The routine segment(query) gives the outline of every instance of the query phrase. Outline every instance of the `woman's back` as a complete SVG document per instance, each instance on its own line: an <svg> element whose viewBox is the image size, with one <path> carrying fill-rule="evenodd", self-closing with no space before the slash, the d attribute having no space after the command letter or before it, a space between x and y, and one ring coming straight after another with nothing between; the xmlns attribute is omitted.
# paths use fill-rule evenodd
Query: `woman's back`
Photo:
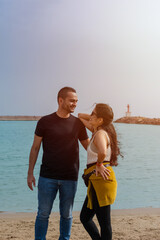
<svg viewBox="0 0 160 240"><path fill-rule="evenodd" d="M98 130L95 135L94 135L90 141L90 142L87 149L87 165L89 164L96 163L97 161L98 155L98 151L94 143L94 139L95 139L97 133L101 131L103 131L105 134L107 138L107 144L108 142L107 146L108 144L107 149L107 153L105 158L104 161L110 162L111 156L111 151L110 140L108 135L106 131L102 129L100 130Z"/></svg>

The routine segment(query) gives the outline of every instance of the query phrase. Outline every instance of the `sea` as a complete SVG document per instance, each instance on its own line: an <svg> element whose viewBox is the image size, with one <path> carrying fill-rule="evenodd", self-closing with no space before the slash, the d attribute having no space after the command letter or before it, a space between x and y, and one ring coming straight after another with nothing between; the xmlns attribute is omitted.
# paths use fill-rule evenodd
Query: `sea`
<svg viewBox="0 0 160 240"><path fill-rule="evenodd" d="M114 168L118 184L118 188L116 202L112 205L112 209L128 209L148 207L156 208L160 208L160 126L150 125L127 124L119 123L114 123L117 133L123 158L119 157L118 161L119 165ZM32 192L27 185L27 173L30 149L33 141L35 127L37 122L35 121L0 121L0 211L13 212L37 212L37 185L42 157L42 148L40 151L38 159L35 168L36 186ZM87 189L84 184L82 178L83 171L86 166L86 152L80 144L80 167L78 185L73 211L80 211L81 208L86 195ZM59 197L58 194L53 206L53 211L58 213L59 205Z"/></svg>

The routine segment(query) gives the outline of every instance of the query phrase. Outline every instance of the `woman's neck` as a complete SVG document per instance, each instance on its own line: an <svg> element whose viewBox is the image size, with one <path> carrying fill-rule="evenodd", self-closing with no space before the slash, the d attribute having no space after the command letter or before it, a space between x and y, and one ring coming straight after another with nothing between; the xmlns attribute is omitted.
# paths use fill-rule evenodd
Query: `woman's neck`
<svg viewBox="0 0 160 240"><path fill-rule="evenodd" d="M95 134L98 130L102 129L102 127L100 126L92 128L94 129L93 133Z"/></svg>

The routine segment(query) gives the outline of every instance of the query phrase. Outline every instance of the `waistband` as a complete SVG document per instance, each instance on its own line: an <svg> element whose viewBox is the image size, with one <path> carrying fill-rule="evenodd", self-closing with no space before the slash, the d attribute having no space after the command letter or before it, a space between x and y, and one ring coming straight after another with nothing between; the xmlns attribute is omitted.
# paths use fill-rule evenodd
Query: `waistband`
<svg viewBox="0 0 160 240"><path fill-rule="evenodd" d="M89 178L92 174L96 172L96 169L93 170L87 174L84 174L83 173L82 178ZM110 166L110 164L104 164L105 168L106 167Z"/></svg>
<svg viewBox="0 0 160 240"><path fill-rule="evenodd" d="M93 166L96 164L96 162L90 164L87 164L87 169ZM103 163L106 163L106 165L103 165L107 167L110 166L110 162L109 161L105 161ZM108 166L106 166L107 164Z"/></svg>

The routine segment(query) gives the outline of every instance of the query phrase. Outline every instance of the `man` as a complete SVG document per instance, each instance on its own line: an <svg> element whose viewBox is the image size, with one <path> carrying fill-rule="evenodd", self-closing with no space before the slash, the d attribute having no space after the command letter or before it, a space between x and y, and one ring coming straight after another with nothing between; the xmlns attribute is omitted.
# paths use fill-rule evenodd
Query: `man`
<svg viewBox="0 0 160 240"><path fill-rule="evenodd" d="M78 101L75 89L68 87L64 87L59 92L57 97L58 103L58 110L54 113L43 117L39 120L35 131L35 135L29 158L29 165L27 181L29 188L33 191L33 184L35 187L35 178L33 173L41 144L43 145L43 155L38 186L38 211L35 224L35 240L46 240L49 216L51 212L53 203L56 197L58 191L59 191L60 203L60 235L59 240L69 240L71 231L72 219L72 211L74 199L77 187L77 182L79 166L79 150L78 139L86 150L89 141L88 136L84 126L80 120L72 115L74 111Z"/></svg>

